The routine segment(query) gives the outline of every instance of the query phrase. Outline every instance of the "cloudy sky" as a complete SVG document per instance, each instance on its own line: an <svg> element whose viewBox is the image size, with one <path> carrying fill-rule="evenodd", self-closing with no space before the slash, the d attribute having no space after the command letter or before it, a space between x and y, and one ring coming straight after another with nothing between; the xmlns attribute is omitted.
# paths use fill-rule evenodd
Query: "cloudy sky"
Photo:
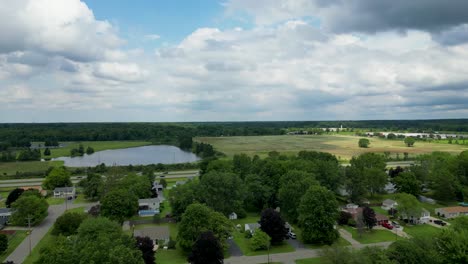
<svg viewBox="0 0 468 264"><path fill-rule="evenodd" d="M331 120L342 119L397 119L468 118L468 0L458 0L210 0L190 1L182 0L152 1L118 0L0 0L0 122L151 121Z"/></svg>

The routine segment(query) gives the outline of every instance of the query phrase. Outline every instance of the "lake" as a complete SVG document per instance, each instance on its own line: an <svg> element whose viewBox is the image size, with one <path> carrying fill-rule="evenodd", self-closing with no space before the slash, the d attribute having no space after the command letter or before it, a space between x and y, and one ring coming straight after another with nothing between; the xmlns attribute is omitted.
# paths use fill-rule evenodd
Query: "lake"
<svg viewBox="0 0 468 264"><path fill-rule="evenodd" d="M169 164L193 162L197 161L201 158L190 152L181 150L180 148L174 146L164 145L154 145L152 146L146 146L130 148L99 151L89 155L85 154L84 156L76 157L62 157L51 159L54 160L61 160L65 162L64 166L73 167L93 167L103 163L107 166L117 165L121 166L132 165L145 165L161 163L164 164Z"/></svg>

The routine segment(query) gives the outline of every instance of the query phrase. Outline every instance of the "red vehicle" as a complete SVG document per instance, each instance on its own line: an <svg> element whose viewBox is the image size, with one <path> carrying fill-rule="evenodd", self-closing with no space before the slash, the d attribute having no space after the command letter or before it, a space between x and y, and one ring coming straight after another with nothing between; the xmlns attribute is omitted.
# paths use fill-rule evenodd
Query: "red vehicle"
<svg viewBox="0 0 468 264"><path fill-rule="evenodd" d="M392 230L394 228L390 223L386 222L382 223L382 226L388 229Z"/></svg>

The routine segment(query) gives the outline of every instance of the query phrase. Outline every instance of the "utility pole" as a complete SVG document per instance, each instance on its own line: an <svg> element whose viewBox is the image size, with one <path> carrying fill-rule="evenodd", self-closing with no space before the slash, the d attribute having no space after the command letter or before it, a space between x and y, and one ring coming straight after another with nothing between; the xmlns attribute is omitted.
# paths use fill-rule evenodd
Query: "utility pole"
<svg viewBox="0 0 468 264"><path fill-rule="evenodd" d="M32 219L31 215L28 215L27 219L28 221L29 237L29 254L30 256L32 251L31 240L31 232L32 234L31 225L31 219Z"/></svg>

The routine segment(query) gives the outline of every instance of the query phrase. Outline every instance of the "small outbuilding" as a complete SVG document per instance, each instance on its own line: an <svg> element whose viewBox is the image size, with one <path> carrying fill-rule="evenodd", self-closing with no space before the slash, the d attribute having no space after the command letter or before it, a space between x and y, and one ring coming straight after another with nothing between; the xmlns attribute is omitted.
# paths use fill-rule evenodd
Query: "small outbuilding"
<svg viewBox="0 0 468 264"><path fill-rule="evenodd" d="M238 217L236 213L235 212L231 212L233 213L229 214L229 218L230 220L234 220L238 219Z"/></svg>

